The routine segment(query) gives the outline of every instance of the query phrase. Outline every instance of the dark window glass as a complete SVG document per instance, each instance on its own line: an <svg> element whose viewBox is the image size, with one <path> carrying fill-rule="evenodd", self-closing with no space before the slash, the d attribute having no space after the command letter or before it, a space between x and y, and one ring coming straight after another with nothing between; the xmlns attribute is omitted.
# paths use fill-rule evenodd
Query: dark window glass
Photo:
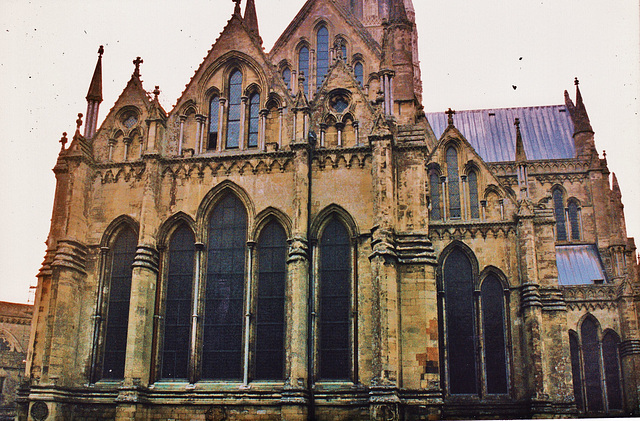
<svg viewBox="0 0 640 421"><path fill-rule="evenodd" d="M351 305L350 264L351 254L349 237L346 228L337 219L333 219L327 224L320 241L320 295L319 303L320 307L319 340L319 378L327 380L346 380L351 377L350 348L350 313Z"/></svg>
<svg viewBox="0 0 640 421"><path fill-rule="evenodd" d="M118 236L113 246L111 254L111 277L103 359L103 368L102 379L124 379L124 372L127 338L132 272L132 266L136 253L137 239L135 233L130 230L124 230Z"/></svg>
<svg viewBox="0 0 640 421"><path fill-rule="evenodd" d="M260 100L260 96L258 93L254 93L249 100L249 126L248 147L258 147L259 122Z"/></svg>
<svg viewBox="0 0 640 421"><path fill-rule="evenodd" d="M217 144L219 135L219 115L220 101L218 97L214 96L210 102L209 132L208 140L207 145L207 150L214 150L217 148Z"/></svg>
<svg viewBox="0 0 640 421"><path fill-rule="evenodd" d="M206 288L205 297L204 332L202 359L202 379L219 379L238 380L242 378L242 343L243 321L243 303L245 279L245 258L247 223L246 212L241 202L231 194L224 197L217 205L212 213L209 221Z"/></svg>
<svg viewBox="0 0 640 421"><path fill-rule="evenodd" d="M588 412L600 412L604 410L603 401L603 393L601 379L601 369L600 358L601 350L600 343L598 339L598 326L593 318L589 317L584 320L581 328L582 348L584 363L584 376L586 395L586 406Z"/></svg>
<svg viewBox="0 0 640 421"><path fill-rule="evenodd" d="M241 123L240 119L241 115L242 99L242 74L237 70L231 74L229 82L229 103L228 112L227 135L227 139L226 148L239 148L240 128Z"/></svg>
<svg viewBox="0 0 640 421"><path fill-rule="evenodd" d="M431 206L431 220L441 220L441 203L440 196L440 178L437 174L433 173L430 177L430 184Z"/></svg>
<svg viewBox="0 0 640 421"><path fill-rule="evenodd" d="M354 68L354 72L356 80L362 85L363 85L364 81L364 71L363 64L359 62L355 64Z"/></svg>
<svg viewBox="0 0 640 421"><path fill-rule="evenodd" d="M578 212L578 204L574 201L570 201L568 204L568 215L570 224L571 232L571 240L580 240L580 224Z"/></svg>
<svg viewBox="0 0 640 421"><path fill-rule="evenodd" d="M573 389L577 407L580 411L584 410L584 403L582 387L582 380L580 362L580 358L579 341L576 333L571 330L569 334L570 338L570 347L571 359L573 382Z"/></svg>
<svg viewBox="0 0 640 421"><path fill-rule="evenodd" d="M317 74L316 89L320 88L326 75L328 71L329 65L329 35L328 31L326 27L322 26L318 31L317 36Z"/></svg>
<svg viewBox="0 0 640 421"><path fill-rule="evenodd" d="M554 209L556 221L557 241L566 241L567 239L564 204L563 193L560 189L555 189L552 193L554 204Z"/></svg>
<svg viewBox="0 0 640 421"><path fill-rule="evenodd" d="M603 348L603 357L608 404L609 411L623 410L622 393L620 378L619 347L620 341L616 333L611 332L607 332L604 336L602 344Z"/></svg>
<svg viewBox="0 0 640 421"><path fill-rule="evenodd" d="M448 186L449 190L449 202L450 218L461 218L461 210L459 186L458 158L456 148L450 147L447 151L446 155L447 163Z"/></svg>
<svg viewBox="0 0 640 421"><path fill-rule="evenodd" d="M263 229L258 241L258 290L256 320L255 368L255 378L259 380L279 380L284 378L284 346L285 324L285 281L286 271L287 239L284 229L277 222L272 222Z"/></svg>
<svg viewBox="0 0 640 421"><path fill-rule="evenodd" d="M341 45L341 51L342 57L346 62L347 58L347 47L345 43L343 42Z"/></svg>
<svg viewBox="0 0 640 421"><path fill-rule="evenodd" d="M484 338L485 360L486 382L487 392L490 394L504 394L508 393L507 372L506 349L504 322L504 293L502 285L496 277L491 275L484 280L481 288L482 316Z"/></svg>
<svg viewBox="0 0 640 421"><path fill-rule="evenodd" d="M310 76L309 71L309 49L306 47L302 47L299 52L299 75L304 74L305 78L303 85L304 89L304 94L308 96L309 94L309 80Z"/></svg>
<svg viewBox="0 0 640 421"><path fill-rule="evenodd" d="M187 226L182 226L176 230L171 239L169 246L168 272L167 283L164 336L162 356L161 378L169 379L188 378L190 330L192 294L193 284L195 251L193 234Z"/></svg>
<svg viewBox="0 0 640 421"><path fill-rule="evenodd" d="M470 210L472 219L479 219L480 216L479 211L478 186L477 172L471 171L468 175L469 196Z"/></svg>
<svg viewBox="0 0 640 421"><path fill-rule="evenodd" d="M477 394L477 376L475 351L476 347L474 336L473 272L471 262L462 250L456 248L447 257L444 264L444 279L447 339L447 349L448 355L447 364L449 375L449 391L453 394Z"/></svg>
<svg viewBox="0 0 640 421"><path fill-rule="evenodd" d="M289 68L285 68L282 72L282 77L284 82L288 89L291 89L291 72Z"/></svg>

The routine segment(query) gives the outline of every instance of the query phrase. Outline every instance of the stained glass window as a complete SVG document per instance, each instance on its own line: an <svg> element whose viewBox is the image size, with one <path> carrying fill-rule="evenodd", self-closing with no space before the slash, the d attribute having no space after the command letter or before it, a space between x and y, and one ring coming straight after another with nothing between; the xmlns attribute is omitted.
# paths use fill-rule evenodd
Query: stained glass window
<svg viewBox="0 0 640 421"><path fill-rule="evenodd" d="M306 47L302 47L299 52L299 75L304 75L305 79L303 85L305 95L308 96L309 94L309 76L310 78L309 69L309 49Z"/></svg>
<svg viewBox="0 0 640 421"><path fill-rule="evenodd" d="M479 219L480 215L479 210L478 185L478 180L476 171L471 171L468 175L469 199L471 218L474 219Z"/></svg>
<svg viewBox="0 0 640 421"><path fill-rule="evenodd" d="M103 359L103 366L102 379L124 379L124 373L127 339L132 273L132 266L136 253L137 239L133 230L125 229L118 235L113 245L111 253L111 277Z"/></svg>
<svg viewBox="0 0 640 421"><path fill-rule="evenodd" d="M446 153L447 167L449 198L449 209L451 218L461 218L461 206L459 188L459 182L458 159L457 150L453 147L448 148Z"/></svg>
<svg viewBox="0 0 640 421"><path fill-rule="evenodd" d="M242 75L240 71L236 70L231 75L229 81L229 102L228 113L227 136L226 148L239 148L240 132L240 127L241 123L240 119L241 115L242 79Z"/></svg>
<svg viewBox="0 0 640 421"><path fill-rule="evenodd" d="M621 384L620 377L619 346L620 340L617 334L609 330L604 336L602 341L603 353L603 358L607 395L608 407L610 411L621 410L623 409Z"/></svg>
<svg viewBox="0 0 640 421"><path fill-rule="evenodd" d="M285 324L285 284L286 270L287 240L285 230L276 222L272 222L262 230L258 242L258 288L256 320L255 367L255 379L260 380L278 380L284 378L284 346Z"/></svg>
<svg viewBox="0 0 640 421"><path fill-rule="evenodd" d="M450 394L477 394L477 372L476 367L473 293L474 289L472 265L470 260L462 250L455 248L446 258L443 270L444 279L447 350L448 356L447 360L449 388Z"/></svg>
<svg viewBox="0 0 640 421"><path fill-rule="evenodd" d="M499 280L493 275L489 275L482 284L481 290L482 316L484 339L484 350L485 354L484 358L486 378L486 386L488 394L504 394L508 393L505 331L504 326L505 311L503 287Z"/></svg>
<svg viewBox="0 0 640 421"><path fill-rule="evenodd" d="M326 27L323 26L318 29L317 36L317 72L316 89L319 89L323 82L324 78L328 72L329 64L329 33Z"/></svg>
<svg viewBox="0 0 640 421"><path fill-rule="evenodd" d="M248 147L258 147L259 124L260 96L257 92L251 95L249 102L249 126Z"/></svg>
<svg viewBox="0 0 640 421"><path fill-rule="evenodd" d="M214 209L209 220L204 325L204 335L202 357L202 379L214 379L237 380L242 379L242 352L243 304L245 277L245 256L247 229L247 216L241 201L231 194L224 197Z"/></svg>
<svg viewBox="0 0 640 421"><path fill-rule="evenodd" d="M282 77L284 82L288 89L291 89L291 71L289 68L285 68L282 72Z"/></svg>
<svg viewBox="0 0 640 421"><path fill-rule="evenodd" d="M582 380L580 362L580 353L579 340L576 332L570 330L569 334L570 344L571 363L573 382L573 388L578 410L584 410L584 400L582 386Z"/></svg>
<svg viewBox="0 0 640 421"><path fill-rule="evenodd" d="M430 177L430 185L431 207L431 220L441 220L441 203L440 196L440 177L436 173L432 173Z"/></svg>
<svg viewBox="0 0 640 421"><path fill-rule="evenodd" d="M556 221L556 233L557 241L567 241L564 201L563 192L559 188L555 188L552 193L554 204L554 209Z"/></svg>
<svg viewBox="0 0 640 421"><path fill-rule="evenodd" d="M162 354L161 378L170 379L183 379L188 378L190 331L195 249L193 233L187 226L183 225L174 232L169 245L168 274L167 280L164 336L164 342Z"/></svg>
<svg viewBox="0 0 640 421"><path fill-rule="evenodd" d="M364 71L363 64L359 62L355 64L354 68L354 72L356 80L362 85L363 85L364 81Z"/></svg>
<svg viewBox="0 0 640 421"><path fill-rule="evenodd" d="M341 52L343 60L347 61L347 47L345 42L343 41L341 44Z"/></svg>
<svg viewBox="0 0 640 421"><path fill-rule="evenodd" d="M574 200L570 200L568 204L568 214L571 231L571 240L580 240L580 223L578 209L578 203Z"/></svg>
<svg viewBox="0 0 640 421"><path fill-rule="evenodd" d="M351 256L349 235L343 224L334 218L327 225L320 240L320 295L319 303L320 307L319 338L319 378L326 380L347 380L351 377L350 350L350 312L351 308L350 263Z"/></svg>
<svg viewBox="0 0 640 421"><path fill-rule="evenodd" d="M586 407L589 412L599 412L604 410L603 396L603 392L601 380L601 346L598 337L598 326L596 321L592 317L588 317L583 321L581 329L582 348L585 371L584 377L586 396Z"/></svg>
<svg viewBox="0 0 640 421"><path fill-rule="evenodd" d="M217 95L211 99L210 104L209 129L209 134L207 144L207 150L214 150L217 148L217 144L219 135L219 115L220 101Z"/></svg>

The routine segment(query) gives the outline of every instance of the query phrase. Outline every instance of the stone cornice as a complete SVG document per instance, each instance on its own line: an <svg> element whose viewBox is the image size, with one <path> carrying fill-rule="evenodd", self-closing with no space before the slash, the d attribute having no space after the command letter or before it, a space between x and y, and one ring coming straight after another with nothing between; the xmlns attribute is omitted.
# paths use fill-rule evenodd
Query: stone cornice
<svg viewBox="0 0 640 421"><path fill-rule="evenodd" d="M585 310L605 309L609 309L617 307L617 300L620 294L620 286L615 284L603 284L593 285L561 286L562 294L569 309L574 310L587 309Z"/></svg>
<svg viewBox="0 0 640 421"><path fill-rule="evenodd" d="M489 233L496 237L502 233L505 237L511 234L515 234L517 225L514 221L479 222L465 221L451 221L443 222L437 221L429 223L429 237L434 240L434 235L438 236L439 241L447 236L450 238L475 238L479 235L486 239Z"/></svg>

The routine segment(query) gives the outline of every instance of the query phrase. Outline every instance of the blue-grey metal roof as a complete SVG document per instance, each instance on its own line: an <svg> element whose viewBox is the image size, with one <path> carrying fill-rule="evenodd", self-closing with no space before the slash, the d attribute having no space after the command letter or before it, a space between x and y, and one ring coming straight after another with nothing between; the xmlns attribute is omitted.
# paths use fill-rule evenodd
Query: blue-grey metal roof
<svg viewBox="0 0 640 421"><path fill-rule="evenodd" d="M556 257L559 276L559 284L563 286L593 284L597 281L604 281L606 278L604 269L597 249L595 245L577 245L575 246L556 246Z"/></svg>
<svg viewBox="0 0 640 421"><path fill-rule="evenodd" d="M519 118L521 123L521 129L527 160L565 159L575 157L575 148L573 140L574 126L568 111L564 105L547 106L457 111L454 117L454 123L456 127L466 138L485 162L494 162L515 161L516 132L514 124L515 118ZM426 113L427 118L437 138L441 137L448 124L446 113Z"/></svg>

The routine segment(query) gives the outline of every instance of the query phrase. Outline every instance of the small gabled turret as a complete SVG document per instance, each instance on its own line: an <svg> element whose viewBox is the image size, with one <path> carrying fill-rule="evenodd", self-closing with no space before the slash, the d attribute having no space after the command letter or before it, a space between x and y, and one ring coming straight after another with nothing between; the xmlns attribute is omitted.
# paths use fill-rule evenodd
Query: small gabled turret
<svg viewBox="0 0 640 421"><path fill-rule="evenodd" d="M86 97L87 103L86 122L84 136L87 138L91 138L95 133L97 129L98 114L100 105L103 100L102 91L102 56L104 52L104 48L101 44L98 51L98 55L99 55L90 86Z"/></svg>
<svg viewBox="0 0 640 421"><path fill-rule="evenodd" d="M248 29L250 33L258 39L260 44L262 44L262 40L259 33L259 28L257 15L255 5L255 0L248 0L245 9L244 18L244 22Z"/></svg>
<svg viewBox="0 0 640 421"><path fill-rule="evenodd" d="M517 164L517 171L519 191L519 199L523 200L529 197L527 158L521 131L520 128L520 118L515 118L514 124L516 128L516 145L515 160Z"/></svg>
<svg viewBox="0 0 640 421"><path fill-rule="evenodd" d="M579 80L575 77L576 95L576 103L574 104L566 90L564 94L565 98L565 104L568 110L574 125L574 132L573 136L576 150L576 157L589 157L598 156L595 147L594 134L579 87Z"/></svg>

